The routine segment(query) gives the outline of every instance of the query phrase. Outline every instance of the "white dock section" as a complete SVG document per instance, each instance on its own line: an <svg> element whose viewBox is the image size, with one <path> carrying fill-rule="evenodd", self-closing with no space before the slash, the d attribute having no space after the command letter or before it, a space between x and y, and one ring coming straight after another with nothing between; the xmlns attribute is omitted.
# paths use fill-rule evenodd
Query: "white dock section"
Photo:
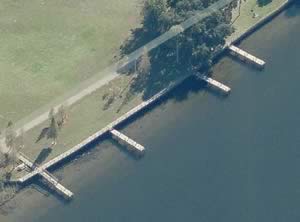
<svg viewBox="0 0 300 222"><path fill-rule="evenodd" d="M62 185L61 185L55 177L45 170L43 170L40 168L39 168L22 154L19 154L18 157L22 162L34 171L38 172L38 174L42 176L48 184L52 187L61 195L68 199L70 199L73 197L73 193L67 189ZM32 177L28 177L28 174L18 180L18 182L23 183Z"/></svg>
<svg viewBox="0 0 300 222"><path fill-rule="evenodd" d="M211 78L205 75L201 74L195 74L196 76L197 77L202 80L206 82L212 86L217 88L221 90L226 93L230 93L231 89L231 88Z"/></svg>
<svg viewBox="0 0 300 222"><path fill-rule="evenodd" d="M71 191L65 188L64 186L60 184L56 178L55 178L50 174L46 171L42 171L40 174L47 182L50 186L51 186L61 195L62 195L67 199L71 199L74 195Z"/></svg>
<svg viewBox="0 0 300 222"><path fill-rule="evenodd" d="M231 50L232 54L236 55L242 59L245 59L252 63L256 64L257 65L262 68L264 67L266 63L262 60L252 55L237 47L233 45L228 46L229 50Z"/></svg>
<svg viewBox="0 0 300 222"><path fill-rule="evenodd" d="M135 149L137 151L141 153L143 153L145 150L144 146L141 145L136 142L130 138L118 131L114 129L113 129L111 130L110 131L110 132L113 136L114 137L118 140L125 142L131 147Z"/></svg>

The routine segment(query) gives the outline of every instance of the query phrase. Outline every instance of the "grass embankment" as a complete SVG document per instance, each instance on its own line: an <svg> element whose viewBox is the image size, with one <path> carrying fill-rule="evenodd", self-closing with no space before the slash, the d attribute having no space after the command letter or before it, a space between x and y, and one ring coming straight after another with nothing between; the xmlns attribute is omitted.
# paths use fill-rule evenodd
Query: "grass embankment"
<svg viewBox="0 0 300 222"><path fill-rule="evenodd" d="M1 0L0 5L0 83L0 128L4 127L8 120L15 122L56 98L105 67L109 65L118 54L118 49L122 42L129 34L130 29L136 26L138 19L138 0L91 0L87 1L77 0L68 1L54 0L49 1L39 0L22 1Z"/></svg>
<svg viewBox="0 0 300 222"><path fill-rule="evenodd" d="M76 104L69 108L69 119L67 123L59 133L58 141L57 145L53 147L52 151L48 157L43 161L45 162L67 150L95 132L104 127L118 117L138 104L142 101L142 93L133 95L126 105L122 106L121 105L126 97L128 91L127 87L131 77L124 75L114 80L91 95L86 97ZM32 159L34 159L38 156L42 149L49 145L51 141L44 139L36 143L35 141L43 128L48 126L49 122L46 122L41 125L33 129L26 133L25 138L26 146L23 152ZM252 7L258 7L252 5L257 1L253 0L248 0L246 5L245 1L239 19L235 21L235 26L238 32L241 32L247 29L260 20L258 19L252 19L252 15L250 15ZM265 15L269 14L272 10L276 9L285 0L273 0L273 2L266 6L268 8L259 8L260 11L256 11L261 18ZM104 109L107 98L103 100L103 98L109 91L114 91L119 96L116 96L114 102L106 109Z"/></svg>

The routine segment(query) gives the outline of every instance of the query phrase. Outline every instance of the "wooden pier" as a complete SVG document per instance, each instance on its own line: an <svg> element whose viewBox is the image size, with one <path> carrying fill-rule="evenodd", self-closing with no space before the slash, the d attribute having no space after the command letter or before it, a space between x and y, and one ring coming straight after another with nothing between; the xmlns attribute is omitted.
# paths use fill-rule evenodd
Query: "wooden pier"
<svg viewBox="0 0 300 222"><path fill-rule="evenodd" d="M34 166L29 160L22 161L32 169L32 171L17 180L19 181L17 182L24 183L29 180L38 175L41 175L48 183L53 185L56 190L67 198L73 198L73 193L62 186L52 175L47 172L47 169L54 166L80 151L92 142L104 135L110 133L119 139L126 142L128 144L132 145L132 147L140 153L144 152L145 148L131 139L114 129L117 126L141 111L142 111L150 106L166 95L190 76L185 76L177 81L172 83L166 88L162 90L149 99L143 102L126 113L108 125L89 137L84 140L67 151L59 155L53 159L42 165L38 166ZM231 89L228 87L204 75L195 75L202 80L219 89L227 93L229 93ZM22 155L20 155L20 159L23 160Z"/></svg>
<svg viewBox="0 0 300 222"><path fill-rule="evenodd" d="M231 45L227 48L232 52L230 53L237 56L242 60L246 60L252 63L260 68L264 68L266 63L262 60L254 56L239 48L233 45Z"/></svg>
<svg viewBox="0 0 300 222"><path fill-rule="evenodd" d="M141 145L125 135L118 131L114 129L110 130L110 132L115 139L121 142L125 142L128 146L129 148L133 149L138 152L138 153L143 154L145 150L144 146Z"/></svg>
<svg viewBox="0 0 300 222"><path fill-rule="evenodd" d="M113 129L126 120L136 114L145 109L156 102L163 97L190 76L186 76L171 84L166 88L162 90L149 99L143 102L139 105L135 107L99 131L84 140L67 151L59 155L53 159L46 163L33 169L33 171L27 174L18 180L21 182L25 182L51 167L61 162L67 158L71 156L85 148L89 144L95 140L108 133L110 133ZM227 93L232 89L204 75L197 74L196 76L214 86L222 90Z"/></svg>
<svg viewBox="0 0 300 222"><path fill-rule="evenodd" d="M205 75L197 73L197 74L194 75L197 77L197 78L206 82L210 85L221 90L225 93L227 94L231 92L231 88L211 78Z"/></svg>
<svg viewBox="0 0 300 222"><path fill-rule="evenodd" d="M52 167L85 148L89 144L95 140L108 133L117 126L129 118L136 114L145 109L156 102L165 95L176 87L186 79L188 78L188 75L171 84L166 88L162 90L149 99L143 102L139 105L135 107L99 131L84 140L67 151L59 155L53 159L46 163L33 169L34 170L17 180L23 183L29 180L44 171L51 167Z"/></svg>
<svg viewBox="0 0 300 222"><path fill-rule="evenodd" d="M44 168L44 170L40 168L33 163L26 157L25 158L24 154L19 154L18 157L21 161L31 169L34 171L38 172L38 173L50 187L57 191L60 195L67 199L71 199L73 197L73 193L69 190L64 187L64 186L60 184L56 178L46 170ZM23 183L24 183L30 179L26 174L26 176L21 178L16 182Z"/></svg>

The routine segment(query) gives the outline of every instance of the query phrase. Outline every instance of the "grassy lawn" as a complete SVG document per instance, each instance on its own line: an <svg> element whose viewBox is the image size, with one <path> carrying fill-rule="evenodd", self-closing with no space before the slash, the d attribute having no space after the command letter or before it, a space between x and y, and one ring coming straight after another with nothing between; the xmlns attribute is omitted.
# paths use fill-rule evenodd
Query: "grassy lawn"
<svg viewBox="0 0 300 222"><path fill-rule="evenodd" d="M69 107L67 111L68 117L67 123L59 130L57 144L53 146L51 152L42 158L45 163L54 157L68 150L86 138L107 125L120 116L139 104L143 101L142 97L143 93L135 94L127 100L128 102L124 103L124 99L129 93L129 87L127 87L131 80L131 76L123 75L113 80L108 84L102 87L95 92L81 100L73 106ZM49 126L50 121L47 121L25 133L24 138L25 148L21 151L33 161L37 158L43 149L46 149L51 146L52 139L48 139L45 137L36 143L36 141L43 129ZM106 106L108 99L103 97L103 96L112 91L116 94L115 100L111 104L110 106ZM22 174L15 172L12 177L20 177Z"/></svg>
<svg viewBox="0 0 300 222"><path fill-rule="evenodd" d="M234 39L238 36L242 34L244 32L250 27L258 22L264 17L275 10L285 2L287 1L285 0L273 0L268 4L263 6L259 6L257 2L257 0L242 0L242 2L240 12L240 17L238 8L235 9L233 13L233 21L234 21L233 25L235 29L235 33L234 33L227 39ZM253 15L255 12L256 16L254 17Z"/></svg>
<svg viewBox="0 0 300 222"><path fill-rule="evenodd" d="M142 94L136 94L130 98L126 104L123 104L124 100L128 92L129 88L126 87L131 79L129 76L123 76L115 79L89 96L84 98L74 105L68 108L67 112L68 116L68 122L59 130L57 143L53 148L51 153L46 160L48 160L69 149L90 135L101 129L120 116L128 111L133 107L142 102ZM50 147L52 140L50 139L44 138L38 142L35 141L41 133L42 129L49 126L50 121L47 121L37 127L29 131L24 135L26 147L30 147L30 149L24 149L24 153L32 159L36 159L42 148ZM114 101L108 106L106 106L108 99L103 99L103 96L112 91L116 94Z"/></svg>
<svg viewBox="0 0 300 222"><path fill-rule="evenodd" d="M130 29L137 25L139 12L139 0L74 0L70 1L56 0L47 1L43 0L1 0L0 5L0 93L0 125L1 129L10 120L16 121L32 112L75 86L81 82L110 64L118 54L119 47L129 34Z"/></svg>

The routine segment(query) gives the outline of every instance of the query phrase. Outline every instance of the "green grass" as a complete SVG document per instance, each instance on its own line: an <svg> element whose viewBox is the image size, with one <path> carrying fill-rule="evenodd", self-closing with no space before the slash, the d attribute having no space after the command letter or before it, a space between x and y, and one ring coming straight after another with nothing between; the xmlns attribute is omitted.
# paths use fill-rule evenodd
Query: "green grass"
<svg viewBox="0 0 300 222"><path fill-rule="evenodd" d="M43 0L1 0L0 5L0 99L0 128L10 120L16 121L56 98L99 71L109 65L118 54L118 49L122 42L129 34L130 29L136 26L138 22L139 9L138 4L139 0L91 0L87 1L77 0L68 1L58 0L47 1Z"/></svg>
<svg viewBox="0 0 300 222"><path fill-rule="evenodd" d="M142 93L136 94L129 99L128 103L124 104L124 98L128 95L129 89L128 85L132 77L125 75L117 78L112 81L87 97L86 97L74 105L68 108L68 122L59 130L57 144L52 149L51 154L43 161L45 162L62 153L68 150L86 138L107 125L117 118L142 102ZM41 133L42 129L49 126L49 121L45 121L45 122L25 133L24 138L25 148L21 151L33 161L37 158L42 149L51 146L52 139L44 138L38 142L35 141ZM104 109L107 99L103 99L103 95L107 94L107 92L111 92L114 91L116 95L114 102L110 105L108 109ZM23 174L15 172L13 177L18 177Z"/></svg>
<svg viewBox="0 0 300 222"><path fill-rule="evenodd" d="M240 35L244 32L249 28L254 25L258 22L264 17L275 10L285 2L287 1L285 0L273 0L268 4L264 6L259 6L257 2L257 0L245 0L247 1L242 0L242 3L240 13L241 11L239 18L238 15L238 8L236 8L233 12L233 20L235 20L233 24L235 31L228 39L233 39ZM256 13L258 16L255 18L253 17L253 13ZM236 20L234 19L237 18Z"/></svg>

